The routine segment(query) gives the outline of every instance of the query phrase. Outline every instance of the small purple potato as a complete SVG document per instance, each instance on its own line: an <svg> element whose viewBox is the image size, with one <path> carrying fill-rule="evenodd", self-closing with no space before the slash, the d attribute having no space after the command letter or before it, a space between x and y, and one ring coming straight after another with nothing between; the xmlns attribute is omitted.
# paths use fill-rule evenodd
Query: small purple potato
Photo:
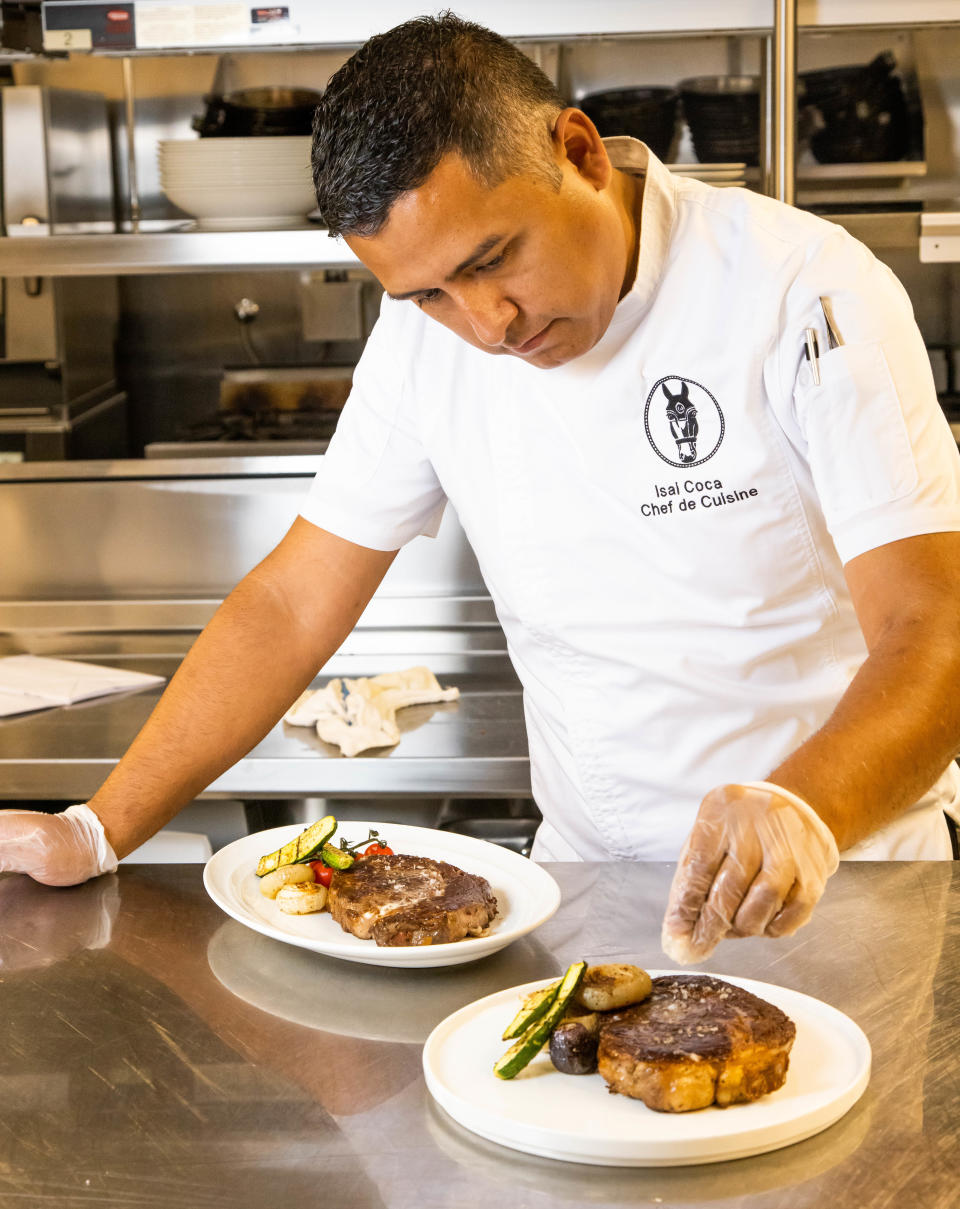
<svg viewBox="0 0 960 1209"><path fill-rule="evenodd" d="M563 1073L573 1075L591 1074L597 1070L598 1022L596 1016L571 1019L561 1021L552 1032L549 1043L549 1055L555 1067ZM593 1028L590 1023L591 1019L595 1022Z"/></svg>

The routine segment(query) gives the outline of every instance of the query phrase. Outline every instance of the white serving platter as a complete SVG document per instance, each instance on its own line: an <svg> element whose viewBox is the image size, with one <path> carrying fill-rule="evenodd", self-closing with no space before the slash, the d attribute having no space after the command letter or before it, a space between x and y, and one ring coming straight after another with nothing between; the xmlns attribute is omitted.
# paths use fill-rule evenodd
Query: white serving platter
<svg viewBox="0 0 960 1209"><path fill-rule="evenodd" d="M500 1080L492 1073L493 1064L508 1046L500 1037L524 995L549 983L549 979L533 982L488 996L455 1012L436 1027L424 1045L423 1064L427 1086L435 1101L459 1124L482 1137L515 1150L564 1161L609 1166L656 1167L718 1162L760 1154L798 1142L827 1128L845 1114L861 1096L870 1078L871 1049L865 1034L848 1016L822 1001L782 987L726 975L712 975L738 985L781 1008L797 1024L787 1080L780 1090L751 1103L678 1114L654 1112L637 1100L610 1093L601 1075L569 1076L557 1073L545 1051L511 1081ZM676 971L650 971L652 976Z"/></svg>
<svg viewBox="0 0 960 1209"><path fill-rule="evenodd" d="M298 824L275 828L238 839L215 854L204 867L204 885L212 900L230 916L260 934L328 956L371 965L408 968L422 968L460 964L488 956L537 928L554 914L560 902L559 885L542 867L512 851L475 838L438 830L383 822L344 821L334 839L362 840L372 827L394 851L445 861L487 879L498 901L499 913L484 935L452 943L410 947L381 947L343 931L327 912L302 916L285 915L274 901L263 896L255 870L258 859L296 837L304 828Z"/></svg>

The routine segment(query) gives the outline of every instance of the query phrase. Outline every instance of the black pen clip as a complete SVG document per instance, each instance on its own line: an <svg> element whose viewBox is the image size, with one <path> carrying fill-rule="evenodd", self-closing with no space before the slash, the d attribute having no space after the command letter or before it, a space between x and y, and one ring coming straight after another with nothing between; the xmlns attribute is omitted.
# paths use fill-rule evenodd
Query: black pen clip
<svg viewBox="0 0 960 1209"><path fill-rule="evenodd" d="M819 386L821 382L819 358L819 344L816 329L807 327L804 331L805 346L804 353L810 364L814 384Z"/></svg>

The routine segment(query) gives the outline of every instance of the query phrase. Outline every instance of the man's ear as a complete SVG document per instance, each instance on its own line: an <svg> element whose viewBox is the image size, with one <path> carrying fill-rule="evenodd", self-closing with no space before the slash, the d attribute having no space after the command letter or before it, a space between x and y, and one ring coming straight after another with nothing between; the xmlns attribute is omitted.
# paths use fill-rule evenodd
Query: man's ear
<svg viewBox="0 0 960 1209"><path fill-rule="evenodd" d="M565 108L556 118L553 130L553 142L555 151L561 164L565 160L572 164L581 177L595 187L598 191L607 187L613 175L613 168L602 139L590 118L577 108Z"/></svg>

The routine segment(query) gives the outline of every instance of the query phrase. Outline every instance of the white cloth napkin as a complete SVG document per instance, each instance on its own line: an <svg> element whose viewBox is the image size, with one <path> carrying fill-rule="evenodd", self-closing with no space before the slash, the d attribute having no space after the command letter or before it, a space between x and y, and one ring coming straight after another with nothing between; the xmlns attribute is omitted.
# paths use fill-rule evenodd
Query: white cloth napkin
<svg viewBox="0 0 960 1209"><path fill-rule="evenodd" d="M408 706L453 700L459 697L459 688L442 688L431 671L421 666L394 673L384 673L374 677L333 679L322 689L304 692L284 716L284 721L294 725L314 726L320 738L339 747L345 756L352 756L370 748L396 745L401 737L395 716L397 710Z"/></svg>
<svg viewBox="0 0 960 1209"><path fill-rule="evenodd" d="M0 717L70 704L104 695L163 683L165 677L76 661L30 655L0 656Z"/></svg>

